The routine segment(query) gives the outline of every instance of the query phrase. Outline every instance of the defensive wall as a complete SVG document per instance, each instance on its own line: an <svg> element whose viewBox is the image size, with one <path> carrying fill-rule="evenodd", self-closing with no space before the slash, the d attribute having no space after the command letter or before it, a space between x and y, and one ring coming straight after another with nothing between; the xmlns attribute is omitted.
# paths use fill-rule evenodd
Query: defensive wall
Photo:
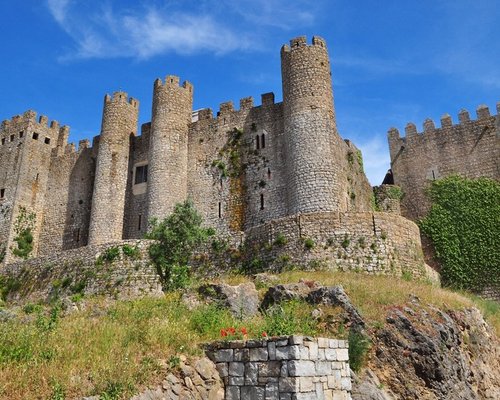
<svg viewBox="0 0 500 400"><path fill-rule="evenodd" d="M246 245L249 250L249 265L258 268L262 262L272 270L281 270L296 266L304 268L323 268L337 270L361 271L376 274L388 274L401 277L427 279L439 282L439 275L425 264L421 247L419 229L414 223L398 215L378 212L348 213L322 212L296 215L275 220L250 229L247 234Z"/></svg>
<svg viewBox="0 0 500 400"><path fill-rule="evenodd" d="M450 115L446 114L441 118L441 127L436 127L433 121L427 118L423 125L423 132L418 132L414 123L408 123L405 129L405 136L401 138L399 130L393 128L388 131L388 140L390 149L391 165L395 184L400 186L404 194L401 205L403 215L413 220L417 220L425 215L429 208L429 201L425 194L425 190L431 181L454 174L458 174L469 178L484 177L500 180L500 103L496 103L497 114L492 116L487 106L479 106L476 111L477 119L471 120L469 113L465 110L460 111L457 124L454 124Z"/></svg>

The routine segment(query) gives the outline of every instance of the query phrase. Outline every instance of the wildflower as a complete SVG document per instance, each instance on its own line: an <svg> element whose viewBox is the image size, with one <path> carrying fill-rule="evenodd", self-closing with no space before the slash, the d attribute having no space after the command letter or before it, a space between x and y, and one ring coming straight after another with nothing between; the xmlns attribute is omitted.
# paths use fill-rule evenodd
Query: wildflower
<svg viewBox="0 0 500 400"><path fill-rule="evenodd" d="M221 337L226 337L227 335L227 331L225 329L221 329L220 332Z"/></svg>
<svg viewBox="0 0 500 400"><path fill-rule="evenodd" d="M244 327L241 328L241 332L243 335L247 335L248 333L246 328Z"/></svg>
<svg viewBox="0 0 500 400"><path fill-rule="evenodd" d="M262 333L262 337L267 337L268 336L266 332L264 330Z"/></svg>

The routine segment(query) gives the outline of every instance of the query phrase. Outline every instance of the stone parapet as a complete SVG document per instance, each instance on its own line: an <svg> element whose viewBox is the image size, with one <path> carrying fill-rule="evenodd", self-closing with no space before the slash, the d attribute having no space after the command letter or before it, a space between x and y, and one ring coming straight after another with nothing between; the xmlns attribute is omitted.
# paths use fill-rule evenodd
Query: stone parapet
<svg viewBox="0 0 500 400"><path fill-rule="evenodd" d="M322 399L333 399L346 400L351 399L351 380L348 359L348 343L344 340L298 336L294 335L253 340L216 342L206 347L207 356L214 362L225 385L226 400L261 399L291 400Z"/></svg>

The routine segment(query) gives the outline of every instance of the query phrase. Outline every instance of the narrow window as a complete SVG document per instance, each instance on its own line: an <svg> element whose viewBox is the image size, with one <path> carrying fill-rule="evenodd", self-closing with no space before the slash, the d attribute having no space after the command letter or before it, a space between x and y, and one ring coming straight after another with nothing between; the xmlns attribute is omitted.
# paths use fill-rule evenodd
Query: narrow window
<svg viewBox="0 0 500 400"><path fill-rule="evenodd" d="M271 178L271 172L270 168L268 168L267 174L268 176L269 181Z"/></svg>
<svg viewBox="0 0 500 400"><path fill-rule="evenodd" d="M5 189L3 188L1 189L0 190L0 198L1 198L3 199L5 195Z"/></svg>
<svg viewBox="0 0 500 400"><path fill-rule="evenodd" d="M50 138L46 137L44 140L45 145L46 144L50 144Z"/></svg>
<svg viewBox="0 0 500 400"><path fill-rule="evenodd" d="M36 174L36 179L34 180L38 181L39 179L39 173Z"/></svg>
<svg viewBox="0 0 500 400"><path fill-rule="evenodd" d="M24 131L20 131L19 133L19 137L22 138L24 135Z"/></svg>
<svg viewBox="0 0 500 400"><path fill-rule="evenodd" d="M7 139L3 138L1 140L1 144L4 145L6 140Z"/></svg>
<svg viewBox="0 0 500 400"><path fill-rule="evenodd" d="M432 175L434 181L436 179L434 170L432 170Z"/></svg>
<svg viewBox="0 0 500 400"><path fill-rule="evenodd" d="M220 201L218 204L218 217L221 218L222 216L222 206Z"/></svg>
<svg viewBox="0 0 500 400"><path fill-rule="evenodd" d="M34 132L32 137L34 140L38 140L39 134L35 132Z"/></svg>
<svg viewBox="0 0 500 400"><path fill-rule="evenodd" d="M148 165L144 165L142 166L137 166L136 169L135 179L134 183L137 184L147 182L148 169Z"/></svg>
<svg viewBox="0 0 500 400"><path fill-rule="evenodd" d="M256 149L260 149L260 139L259 135L256 135Z"/></svg>
<svg viewBox="0 0 500 400"><path fill-rule="evenodd" d="M263 210L264 208L264 196L262 193L260 196L260 209Z"/></svg>
<svg viewBox="0 0 500 400"><path fill-rule="evenodd" d="M80 241L80 228L78 228L75 232L75 241L78 242Z"/></svg>
<svg viewBox="0 0 500 400"><path fill-rule="evenodd" d="M10 137L10 141L13 142L15 137L16 136L12 135Z"/></svg>
<svg viewBox="0 0 500 400"><path fill-rule="evenodd" d="M261 147L264 148L265 148L265 134L262 134L261 137Z"/></svg>
<svg viewBox="0 0 500 400"><path fill-rule="evenodd" d="M141 231L142 220L142 216L140 213L138 216L138 230Z"/></svg>

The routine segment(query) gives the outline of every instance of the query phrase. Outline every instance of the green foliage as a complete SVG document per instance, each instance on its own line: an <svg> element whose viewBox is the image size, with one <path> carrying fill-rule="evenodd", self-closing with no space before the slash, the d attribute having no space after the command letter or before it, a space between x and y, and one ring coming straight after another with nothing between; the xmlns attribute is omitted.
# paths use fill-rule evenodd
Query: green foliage
<svg viewBox="0 0 500 400"><path fill-rule="evenodd" d="M196 332L202 335L218 335L220 329L226 326L232 326L235 321L228 310L216 304L211 304L209 305L204 305L194 310L191 315L190 320L190 327Z"/></svg>
<svg viewBox="0 0 500 400"><path fill-rule="evenodd" d="M411 271L405 270L406 271L402 271L402 276L401 276L403 280L408 281L412 281L413 279L413 273Z"/></svg>
<svg viewBox="0 0 500 400"><path fill-rule="evenodd" d="M432 204L430 212L420 223L421 230L432 240L437 256L441 263L442 284L456 288L479 291L488 286L500 288L500 185L497 181L486 178L468 179L457 176L453 176L440 180L434 181L428 191Z"/></svg>
<svg viewBox="0 0 500 400"><path fill-rule="evenodd" d="M274 241L273 244L277 246L282 246L286 245L288 241L285 235L281 233L278 233L276 236Z"/></svg>
<svg viewBox="0 0 500 400"><path fill-rule="evenodd" d="M20 206L19 211L14 224L14 229L15 235L14 240L16 243L16 247L11 247L11 250L14 255L23 259L29 258L34 246L33 230L36 222L36 214L27 210L24 206Z"/></svg>
<svg viewBox="0 0 500 400"><path fill-rule="evenodd" d="M64 400L65 398L65 393L64 389L60 383L56 382L54 382L52 386L52 396L51 394L50 400Z"/></svg>
<svg viewBox="0 0 500 400"><path fill-rule="evenodd" d="M386 194L389 199L398 200L400 200L403 196L403 192L401 188L399 186L395 185L391 185L386 187Z"/></svg>
<svg viewBox="0 0 500 400"><path fill-rule="evenodd" d="M311 238L305 238L304 241L304 245L307 250L310 250L315 247L315 243L313 239Z"/></svg>
<svg viewBox="0 0 500 400"><path fill-rule="evenodd" d="M96 265L101 265L104 263L111 263L120 256L120 247L116 246L115 246L108 248L98 257L96 261Z"/></svg>
<svg viewBox="0 0 500 400"><path fill-rule="evenodd" d="M23 311L27 314L40 313L43 309L43 307L39 304L28 303L23 306Z"/></svg>
<svg viewBox="0 0 500 400"><path fill-rule="evenodd" d="M363 162L363 158L361 150L357 150L356 152L356 156L358 164L360 168L360 171L363 172L364 168Z"/></svg>
<svg viewBox="0 0 500 400"><path fill-rule="evenodd" d="M127 257L133 260L137 260L141 258L141 254L139 249L137 245L136 246L132 246L128 244L124 244L122 247L123 254Z"/></svg>
<svg viewBox="0 0 500 400"><path fill-rule="evenodd" d="M4 301L6 300L9 294L18 291L21 287L21 281L18 279L14 277L7 277L0 275L0 299Z"/></svg>
<svg viewBox="0 0 500 400"><path fill-rule="evenodd" d="M4 243L0 243L0 263L2 263L5 258L6 254L6 245Z"/></svg>
<svg viewBox="0 0 500 400"><path fill-rule="evenodd" d="M317 322L312 316L312 307L303 301L289 301L270 307L264 314L264 323L263 330L270 336L290 335L294 334L315 335L317 332Z"/></svg>
<svg viewBox="0 0 500 400"><path fill-rule="evenodd" d="M370 199L370 203L372 211L379 212L377 211L381 211L380 208L380 206L377 201L376 197L374 193L372 193Z"/></svg>
<svg viewBox="0 0 500 400"><path fill-rule="evenodd" d="M347 249L348 248L350 244L350 240L348 236L346 234L345 236L342 242L341 241L341 246L345 249Z"/></svg>
<svg viewBox="0 0 500 400"><path fill-rule="evenodd" d="M170 290L182 287L187 284L187 278L189 275L189 261L194 250L199 246L207 241L214 233L213 229L202 227L202 218L195 208L191 200L176 205L172 214L159 223L155 218L151 222L151 231L147 234L147 238L155 241L150 245L148 250L150 258L155 266L165 290Z"/></svg>
<svg viewBox="0 0 500 400"><path fill-rule="evenodd" d="M350 366L355 372L359 372L365 361L367 353L370 347L370 342L369 338L362 333L355 330L349 330L348 342L349 346L348 350L349 356L349 362Z"/></svg>

